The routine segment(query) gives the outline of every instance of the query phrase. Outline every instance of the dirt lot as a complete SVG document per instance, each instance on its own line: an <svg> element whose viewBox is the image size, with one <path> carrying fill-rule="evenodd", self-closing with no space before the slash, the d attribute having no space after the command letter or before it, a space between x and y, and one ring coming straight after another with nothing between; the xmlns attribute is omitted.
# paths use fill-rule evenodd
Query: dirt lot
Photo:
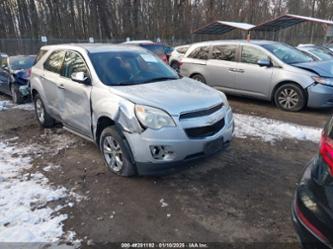
<svg viewBox="0 0 333 249"><path fill-rule="evenodd" d="M82 201L60 211L70 215L65 222L64 230L75 231L78 238L85 242L94 243L136 241L188 241L237 243L271 243L266 248L274 247L272 243L289 243L290 248L299 248L290 218L290 207L294 189L305 165L317 151L318 145L312 142L286 139L273 144L264 142L258 139L243 138L235 138L228 150L208 159L193 163L193 167L168 176L123 178L115 176L108 172L95 145L70 134L59 127L46 132L38 126L32 111L16 109L0 110L0 139L18 137L19 144L28 145L34 143L51 148L52 143L49 134L62 134L73 142L68 146L52 154L52 150L34 159L31 172L41 171L44 166L50 163L61 167L44 173L54 186L64 186L85 197ZM230 97L230 103L236 113L255 115L309 126L322 127L333 110L306 110L300 113L288 113L280 111L269 103Z"/></svg>

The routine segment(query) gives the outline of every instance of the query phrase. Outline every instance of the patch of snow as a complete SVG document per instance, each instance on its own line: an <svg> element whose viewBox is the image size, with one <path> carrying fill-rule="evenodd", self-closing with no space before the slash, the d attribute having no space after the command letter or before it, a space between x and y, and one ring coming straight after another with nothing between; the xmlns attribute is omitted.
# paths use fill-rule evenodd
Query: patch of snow
<svg viewBox="0 0 333 249"><path fill-rule="evenodd" d="M3 100L1 101L0 102L0 111L6 110L11 104L12 102L8 100Z"/></svg>
<svg viewBox="0 0 333 249"><path fill-rule="evenodd" d="M63 230L63 222L68 218L66 214L56 213L64 207L60 205L53 208L49 207L50 202L61 200L69 196L68 190L63 187L53 187L49 185L49 181L43 174L39 173L30 174L23 171L32 168L31 159L29 156L30 152L35 151L36 145L25 146L24 148L16 147L0 141L0 238L0 242L59 242L62 236L66 237ZM73 242L75 237L72 231L67 238Z"/></svg>
<svg viewBox="0 0 333 249"><path fill-rule="evenodd" d="M47 166L43 168L43 171L48 172L59 169L60 168L62 167L59 165L48 164Z"/></svg>
<svg viewBox="0 0 333 249"><path fill-rule="evenodd" d="M265 118L260 117L241 114L234 114L235 124L235 136L241 138L253 137L258 138L266 142L273 142L285 139L294 139L302 141L311 141L317 144L320 140L322 130L318 128L299 125L291 123Z"/></svg>
<svg viewBox="0 0 333 249"><path fill-rule="evenodd" d="M25 104L17 105L13 106L13 109L18 109L28 111L34 111L34 105L32 103L29 103Z"/></svg>
<svg viewBox="0 0 333 249"><path fill-rule="evenodd" d="M18 109L28 111L34 111L34 107L32 103L29 103L17 105L12 102L13 101L7 100L1 100L0 103L0 111L11 109Z"/></svg>
<svg viewBox="0 0 333 249"><path fill-rule="evenodd" d="M161 207L164 208L168 206L168 202L167 204L163 198L160 200Z"/></svg>

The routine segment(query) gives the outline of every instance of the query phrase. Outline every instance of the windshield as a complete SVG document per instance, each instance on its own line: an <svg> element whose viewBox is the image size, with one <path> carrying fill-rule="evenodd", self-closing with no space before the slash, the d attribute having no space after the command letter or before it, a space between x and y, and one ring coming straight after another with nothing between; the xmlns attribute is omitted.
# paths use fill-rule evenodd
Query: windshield
<svg viewBox="0 0 333 249"><path fill-rule="evenodd" d="M265 44L261 46L265 48L265 49L269 51L277 57L282 61L287 64L291 64L304 63L314 61L311 57L306 55L292 46L282 43L272 43L270 44Z"/></svg>
<svg viewBox="0 0 333 249"><path fill-rule="evenodd" d="M141 44L140 46L158 55L162 55L165 54L164 46L163 45L155 44Z"/></svg>
<svg viewBox="0 0 333 249"><path fill-rule="evenodd" d="M179 79L178 74L153 54L140 51L123 51L119 52L111 52L91 53L90 58L98 76L103 83L107 85L127 85L142 84L159 81Z"/></svg>
<svg viewBox="0 0 333 249"><path fill-rule="evenodd" d="M17 70L28 69L32 67L34 63L36 56L13 56L9 57L9 64L11 69L15 71Z"/></svg>
<svg viewBox="0 0 333 249"><path fill-rule="evenodd" d="M333 54L329 49L321 47L310 47L308 48L303 48L307 51L313 54L318 57L322 60L329 60L333 59Z"/></svg>

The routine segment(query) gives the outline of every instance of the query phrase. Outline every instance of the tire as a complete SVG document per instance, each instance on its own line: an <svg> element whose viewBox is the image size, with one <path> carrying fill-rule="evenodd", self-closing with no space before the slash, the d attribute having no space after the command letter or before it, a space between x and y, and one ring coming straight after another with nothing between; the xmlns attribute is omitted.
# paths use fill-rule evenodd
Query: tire
<svg viewBox="0 0 333 249"><path fill-rule="evenodd" d="M44 128L51 128L55 126L56 122L56 120L51 117L47 112L45 109L44 103L43 102L39 94L36 94L33 99L34 102L35 112L36 117L40 125Z"/></svg>
<svg viewBox="0 0 333 249"><path fill-rule="evenodd" d="M304 91L301 87L297 85L292 83L288 83L281 86L275 91L274 96L274 101L276 105L276 106L285 111L293 112L297 112L302 110L305 107L306 103L306 95Z"/></svg>
<svg viewBox="0 0 333 249"><path fill-rule="evenodd" d="M206 84L206 79L200 74L195 74L191 76L191 78L200 82Z"/></svg>
<svg viewBox="0 0 333 249"><path fill-rule="evenodd" d="M104 129L101 134L99 146L103 156L104 161L108 169L113 173L120 176L125 176L127 177L136 175L135 167L132 163L130 159L130 151L128 151L128 147L126 146L124 138L120 134L117 130L115 126L111 126Z"/></svg>
<svg viewBox="0 0 333 249"><path fill-rule="evenodd" d="M24 102L24 98L19 91L19 87L17 85L13 84L12 84L10 88L11 92L12 99L15 104L22 104Z"/></svg>

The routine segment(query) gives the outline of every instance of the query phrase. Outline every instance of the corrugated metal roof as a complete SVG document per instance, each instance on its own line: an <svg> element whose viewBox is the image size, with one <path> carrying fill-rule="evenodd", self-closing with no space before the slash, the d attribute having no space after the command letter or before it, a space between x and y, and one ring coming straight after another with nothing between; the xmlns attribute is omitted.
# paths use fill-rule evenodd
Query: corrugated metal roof
<svg viewBox="0 0 333 249"><path fill-rule="evenodd" d="M258 25L251 29L251 30L262 31L277 31L283 29L305 22L312 22L324 24L329 25L333 25L333 21L315 18L296 15L291 14L287 14L282 16L281 16L269 21L263 23Z"/></svg>
<svg viewBox="0 0 333 249"><path fill-rule="evenodd" d="M226 33L236 29L238 29L246 31L251 29L255 27L256 26L251 24L238 22L217 21L216 21L209 24L194 31L193 30L193 34L209 34L213 35L217 34L217 35Z"/></svg>

